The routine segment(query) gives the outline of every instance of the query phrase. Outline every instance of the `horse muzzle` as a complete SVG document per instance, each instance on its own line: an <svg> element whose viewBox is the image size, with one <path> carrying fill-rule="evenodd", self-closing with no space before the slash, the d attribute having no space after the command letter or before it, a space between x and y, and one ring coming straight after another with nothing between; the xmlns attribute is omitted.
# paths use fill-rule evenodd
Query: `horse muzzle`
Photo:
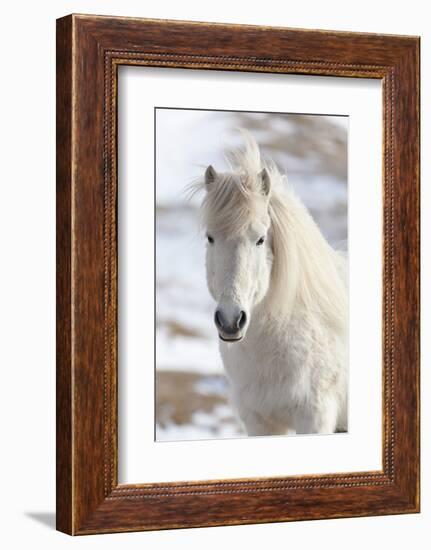
<svg viewBox="0 0 431 550"><path fill-rule="evenodd" d="M239 342L244 337L248 319L245 311L237 308L229 315L227 311L223 311L220 307L215 311L214 320L220 339L229 343Z"/></svg>

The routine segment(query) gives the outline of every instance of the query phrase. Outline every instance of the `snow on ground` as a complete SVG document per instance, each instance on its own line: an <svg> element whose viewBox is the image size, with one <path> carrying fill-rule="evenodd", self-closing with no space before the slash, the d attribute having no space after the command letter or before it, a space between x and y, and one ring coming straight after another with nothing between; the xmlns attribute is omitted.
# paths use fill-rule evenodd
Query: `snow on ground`
<svg viewBox="0 0 431 550"><path fill-rule="evenodd" d="M231 409L226 405L216 406L210 413L200 411L196 411L192 416L188 424L179 424L171 423L164 426L158 426L157 431L157 441L173 441L224 438L231 438L244 437L245 435L237 423L233 420L226 421L226 416L231 417Z"/></svg>

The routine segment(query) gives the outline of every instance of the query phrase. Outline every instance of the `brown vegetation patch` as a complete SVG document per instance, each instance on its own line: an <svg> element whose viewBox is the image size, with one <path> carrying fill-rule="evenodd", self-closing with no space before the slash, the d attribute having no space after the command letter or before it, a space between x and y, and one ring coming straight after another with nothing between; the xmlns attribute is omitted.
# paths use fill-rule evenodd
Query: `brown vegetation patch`
<svg viewBox="0 0 431 550"><path fill-rule="evenodd" d="M199 392L196 388L198 384L208 378L219 378L223 380L222 375L204 375L197 373L182 371L160 371L156 373L156 419L158 424L162 426L171 423L182 425L192 423L192 415L198 411L210 413L219 405L227 405L227 398L219 393ZM222 420L232 421L232 418L227 418Z"/></svg>

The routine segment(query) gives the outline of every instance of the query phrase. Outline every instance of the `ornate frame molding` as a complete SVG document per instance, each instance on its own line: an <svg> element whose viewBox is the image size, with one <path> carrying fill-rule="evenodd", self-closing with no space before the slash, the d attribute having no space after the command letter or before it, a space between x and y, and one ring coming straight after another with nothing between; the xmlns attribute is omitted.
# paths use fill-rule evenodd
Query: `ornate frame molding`
<svg viewBox="0 0 431 550"><path fill-rule="evenodd" d="M58 271L57 494L57 528L71 534L304 519L412 512L419 510L419 301L419 190L419 42L418 38L197 23L173 22L74 15L58 20L57 51L57 112ZM119 65L129 65L334 76L381 79L383 83L384 122L384 170L383 363L383 471L371 472L198 482L119 485L117 474L117 233L116 226L117 168L117 70Z"/></svg>

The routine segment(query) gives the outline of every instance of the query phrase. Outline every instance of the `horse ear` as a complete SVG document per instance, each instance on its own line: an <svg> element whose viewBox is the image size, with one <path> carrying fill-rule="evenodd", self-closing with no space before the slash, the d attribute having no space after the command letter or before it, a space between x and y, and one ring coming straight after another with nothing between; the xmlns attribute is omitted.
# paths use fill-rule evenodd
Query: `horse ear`
<svg viewBox="0 0 431 550"><path fill-rule="evenodd" d="M215 180L217 176L217 174L214 168L210 165L209 165L206 170L205 173L205 184L208 185L212 184Z"/></svg>
<svg viewBox="0 0 431 550"><path fill-rule="evenodd" d="M259 172L258 176L259 180L260 180L262 193L266 196L268 196L270 192L271 188L271 182L270 177L265 167Z"/></svg>

